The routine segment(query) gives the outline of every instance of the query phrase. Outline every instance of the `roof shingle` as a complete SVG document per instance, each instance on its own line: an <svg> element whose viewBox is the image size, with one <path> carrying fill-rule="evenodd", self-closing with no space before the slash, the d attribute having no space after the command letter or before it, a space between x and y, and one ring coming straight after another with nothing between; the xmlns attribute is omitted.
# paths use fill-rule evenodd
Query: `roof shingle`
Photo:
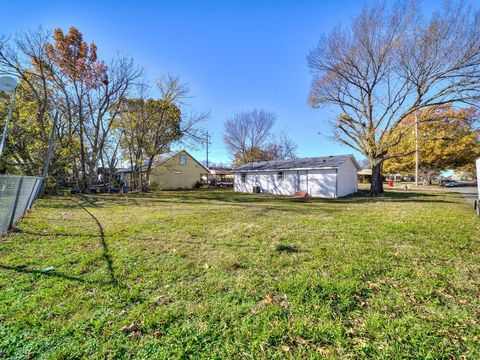
<svg viewBox="0 0 480 360"><path fill-rule="evenodd" d="M275 170L304 169L337 168L349 158L353 158L354 162L358 169L357 163L353 155L349 154L347 155L341 155L321 157L298 158L294 159L278 160L258 162L254 162L241 165L232 170L235 172L248 171Z"/></svg>

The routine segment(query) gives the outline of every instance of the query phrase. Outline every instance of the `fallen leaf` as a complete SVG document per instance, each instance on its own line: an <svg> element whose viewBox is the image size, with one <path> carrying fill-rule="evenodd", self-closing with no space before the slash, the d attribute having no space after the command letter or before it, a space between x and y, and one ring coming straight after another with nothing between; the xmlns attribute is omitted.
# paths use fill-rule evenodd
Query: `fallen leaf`
<svg viewBox="0 0 480 360"><path fill-rule="evenodd" d="M232 269L235 270L239 269L243 266L238 262L234 262L231 266Z"/></svg>
<svg viewBox="0 0 480 360"><path fill-rule="evenodd" d="M331 352L328 348L324 347L317 347L316 349L318 353L322 354L320 355L328 356L332 353Z"/></svg>
<svg viewBox="0 0 480 360"><path fill-rule="evenodd" d="M122 327L121 331L125 333L129 333L133 332L138 331L138 326L134 323L131 324L127 326Z"/></svg>
<svg viewBox="0 0 480 360"><path fill-rule="evenodd" d="M141 336L141 332L139 331L136 331L132 332L129 336L129 337L131 340L135 340L139 338Z"/></svg>
<svg viewBox="0 0 480 360"><path fill-rule="evenodd" d="M285 352L289 352L290 350L290 346L289 346L285 344L283 345L281 345L281 349Z"/></svg>
<svg viewBox="0 0 480 360"><path fill-rule="evenodd" d="M308 341L300 337L299 336L296 340L297 343L303 345L307 345L308 343Z"/></svg>
<svg viewBox="0 0 480 360"><path fill-rule="evenodd" d="M264 301L265 304L271 304L273 302L273 298L269 295L266 295L263 301Z"/></svg>
<svg viewBox="0 0 480 360"><path fill-rule="evenodd" d="M380 291L380 286L378 284L371 281L367 281L367 283L371 290L375 292Z"/></svg>
<svg viewBox="0 0 480 360"><path fill-rule="evenodd" d="M158 305L166 305L174 301L167 295L163 294L159 296L155 299L155 304Z"/></svg>
<svg viewBox="0 0 480 360"><path fill-rule="evenodd" d="M325 356L329 356L331 353L331 351L326 347L322 347L315 344L311 343L307 340L303 338L299 337L297 337L295 341L296 341L297 344L306 346Z"/></svg>

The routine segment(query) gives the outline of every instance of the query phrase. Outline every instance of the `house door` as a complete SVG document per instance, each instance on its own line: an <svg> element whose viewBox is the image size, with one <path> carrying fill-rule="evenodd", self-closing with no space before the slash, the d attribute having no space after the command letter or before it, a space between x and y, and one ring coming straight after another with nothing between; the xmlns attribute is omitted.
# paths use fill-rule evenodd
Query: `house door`
<svg viewBox="0 0 480 360"><path fill-rule="evenodd" d="M297 191L309 192L308 191L308 171L297 171Z"/></svg>

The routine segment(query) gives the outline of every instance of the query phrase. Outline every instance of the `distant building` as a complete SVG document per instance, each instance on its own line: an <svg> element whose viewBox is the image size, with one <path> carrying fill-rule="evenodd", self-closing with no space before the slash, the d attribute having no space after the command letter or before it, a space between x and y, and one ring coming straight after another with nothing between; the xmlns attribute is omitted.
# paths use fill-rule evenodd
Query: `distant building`
<svg viewBox="0 0 480 360"><path fill-rule="evenodd" d="M150 177L150 187L153 189L165 190L170 189L186 189L195 187L196 183L201 181L202 175L206 174L210 171L185 150L182 150L159 155L153 165Z"/></svg>
<svg viewBox="0 0 480 360"><path fill-rule="evenodd" d="M234 188L236 192L257 192L282 195L293 195L298 192L305 192L314 197L336 198L348 195L358 190L357 174L360 167L353 155L340 155L335 156L304 158L249 163L234 168L235 177Z"/></svg>
<svg viewBox="0 0 480 360"><path fill-rule="evenodd" d="M186 189L195 187L196 183L201 181L203 177L210 171L185 150L178 151L161 154L156 157L152 165L152 169L150 175L150 188L156 190L181 189ZM131 185L131 175L135 170L131 167L120 169L116 172L117 179L126 185ZM145 170L149 162L144 161L143 166Z"/></svg>

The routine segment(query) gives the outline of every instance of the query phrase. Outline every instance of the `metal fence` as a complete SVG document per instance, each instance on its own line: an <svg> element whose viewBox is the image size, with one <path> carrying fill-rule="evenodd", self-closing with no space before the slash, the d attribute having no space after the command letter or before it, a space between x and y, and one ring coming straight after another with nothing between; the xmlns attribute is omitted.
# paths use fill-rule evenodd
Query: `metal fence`
<svg viewBox="0 0 480 360"><path fill-rule="evenodd" d="M14 225L32 205L39 193L44 179L40 177L5 175L0 175L0 237L7 231L11 229Z"/></svg>

